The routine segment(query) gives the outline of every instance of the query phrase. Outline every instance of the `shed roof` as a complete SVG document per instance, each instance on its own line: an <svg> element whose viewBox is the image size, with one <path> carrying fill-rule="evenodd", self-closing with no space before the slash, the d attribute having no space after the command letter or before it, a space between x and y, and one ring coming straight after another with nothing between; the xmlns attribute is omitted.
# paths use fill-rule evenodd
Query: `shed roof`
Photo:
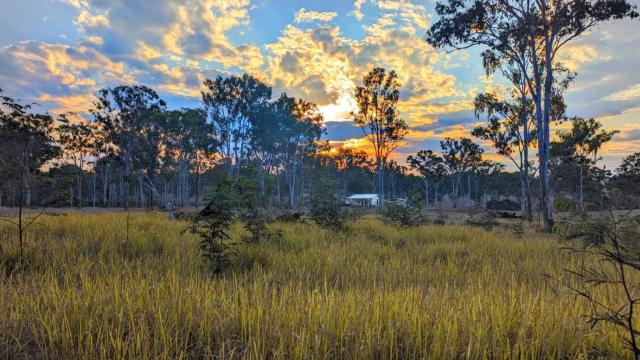
<svg viewBox="0 0 640 360"><path fill-rule="evenodd" d="M370 199L377 198L378 196L378 194L354 194L350 196L349 199Z"/></svg>

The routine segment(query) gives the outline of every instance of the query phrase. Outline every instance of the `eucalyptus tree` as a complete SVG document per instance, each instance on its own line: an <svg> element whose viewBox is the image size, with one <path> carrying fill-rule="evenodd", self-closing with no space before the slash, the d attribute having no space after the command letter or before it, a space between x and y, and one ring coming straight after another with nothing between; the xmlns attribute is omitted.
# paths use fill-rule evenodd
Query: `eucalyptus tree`
<svg viewBox="0 0 640 360"><path fill-rule="evenodd" d="M477 166L476 170L480 178L479 180L481 193L480 197L483 210L486 209L486 203L488 186L491 178L495 175L502 173L505 168L504 164L490 160L482 160Z"/></svg>
<svg viewBox="0 0 640 360"><path fill-rule="evenodd" d="M292 98L283 93L272 105L277 117L278 125L278 137L275 144L275 148L278 155L279 164L283 168L288 186L289 206L293 208L297 206L298 202L297 196L299 189L299 175L305 160L318 150L319 141L324 131L322 126L323 118L316 104L300 99Z"/></svg>
<svg viewBox="0 0 640 360"><path fill-rule="evenodd" d="M447 137L440 142L444 162L447 166L452 180L452 193L454 204L457 208L459 195L463 194L462 179L464 175L467 175L467 194L470 198L471 190L471 173L480 163L482 159L482 155L484 151L479 145L468 138L463 138L455 139Z"/></svg>
<svg viewBox="0 0 640 360"><path fill-rule="evenodd" d="M241 165L248 155L251 137L251 115L254 109L259 108L269 102L271 98L271 88L249 75L243 73L242 77L234 75L224 78L219 76L214 80L206 79L203 84L202 99L205 107L218 138L218 151L227 167L228 175L238 177Z"/></svg>
<svg viewBox="0 0 640 360"><path fill-rule="evenodd" d="M436 181L445 175L447 171L444 159L441 155L430 150L420 150L414 155L407 156L407 162L410 168L416 170L423 179L426 205L429 207L429 198L430 186ZM436 202L437 200L437 190L436 192Z"/></svg>
<svg viewBox="0 0 640 360"><path fill-rule="evenodd" d="M169 111L165 113L166 119L166 128L164 141L166 145L164 162L168 164L177 163L178 182L177 187L178 202L183 206L187 206L190 198L189 173L195 173L195 190L196 206L199 206L200 187L200 176L204 162L210 154L214 153L217 147L217 140L213 129L213 125L207 122L207 115L205 109L185 109Z"/></svg>
<svg viewBox="0 0 640 360"><path fill-rule="evenodd" d="M55 119L49 114L33 112L32 104L24 104L8 96L0 88L0 167L2 175L0 182L4 182L7 187L18 193L18 203L13 205L18 207L18 214L16 220L0 217L4 221L16 226L20 252L20 261L23 257L24 247L24 233L42 212L31 219L26 219L23 215L24 206L31 207L31 194L34 178L48 162L60 156L60 149L53 136Z"/></svg>
<svg viewBox="0 0 640 360"><path fill-rule="evenodd" d="M133 171L134 157L138 155L141 130L148 124L148 117L150 113L156 113L165 109L166 104L153 89L140 85L127 86L122 85L112 88L105 88L99 91L94 106L90 111L95 121L101 128L104 133L105 139L110 145L109 150L120 160L122 168L123 186L121 203L125 210L129 209L131 175Z"/></svg>
<svg viewBox="0 0 640 360"><path fill-rule="evenodd" d="M357 105L357 112L352 114L355 124L361 128L373 147L374 157L376 166L378 195L383 203L384 200L384 173L388 157L399 146L407 131L407 124L401 119L397 108L400 84L395 71L388 72L383 68L375 68L363 77L363 86L356 87L355 94Z"/></svg>
<svg viewBox="0 0 640 360"><path fill-rule="evenodd" d="M640 193L640 152L636 152L625 157L619 166L616 170L614 178L613 186L621 190L627 196L632 195L637 197ZM634 206L638 206L637 198Z"/></svg>
<svg viewBox="0 0 640 360"><path fill-rule="evenodd" d="M89 124L82 121L75 123L65 122L58 127L59 141L62 146L63 155L72 162L75 167L75 177L77 192L78 207L83 207L83 200L82 196L83 188L82 182L85 168L90 161L94 151L93 141L93 131Z"/></svg>
<svg viewBox="0 0 640 360"><path fill-rule="evenodd" d="M523 114L531 114L532 104L520 98L515 101L500 100L495 94L486 93L478 95L474 101L476 117L481 118L484 114L488 123L485 127L479 126L472 131L472 135L483 140L490 142L492 146L496 148L498 154L510 160L519 171L521 184L521 209L527 220L532 221L532 211L530 181L532 165L529 160L529 146L534 142L535 128L532 132L535 120L528 116L523 120Z"/></svg>
<svg viewBox="0 0 640 360"><path fill-rule="evenodd" d="M603 125L598 121L594 119L586 119L575 117L571 119L571 130L558 131L559 143L568 150L578 172L578 201L577 205L580 210L583 206L584 200L584 176L585 168L588 172L592 165L596 164L598 160L598 153L603 145L611 140L619 131L615 130L609 131L602 129Z"/></svg>
<svg viewBox="0 0 640 360"><path fill-rule="evenodd" d="M439 18L428 31L426 40L435 47L449 49L462 49L479 46L484 48L483 58L495 68L505 65L512 65L518 68L523 77L534 104L538 138L539 173L542 216L545 229L552 230L553 220L549 184L548 164L550 145L550 124L552 120L552 105L554 94L558 94L554 88L558 58L562 56L562 51L567 45L602 22L615 19L638 17L635 6L625 0L447 0L436 5L436 12Z"/></svg>
<svg viewBox="0 0 640 360"><path fill-rule="evenodd" d="M60 156L61 152L54 135L56 119L48 113L38 113L33 111L33 104L25 104L7 95L0 88L0 165L2 169L2 176L0 181L6 182L7 187L18 192L20 206L32 207L32 189L35 178L41 171L42 167L46 164Z"/></svg>

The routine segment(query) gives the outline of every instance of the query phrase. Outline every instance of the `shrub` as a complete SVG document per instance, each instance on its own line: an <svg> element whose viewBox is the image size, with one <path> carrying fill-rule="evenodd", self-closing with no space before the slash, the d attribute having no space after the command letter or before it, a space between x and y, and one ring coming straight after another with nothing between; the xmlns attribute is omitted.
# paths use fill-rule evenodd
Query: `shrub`
<svg viewBox="0 0 640 360"><path fill-rule="evenodd" d="M498 223L493 217L486 213L479 213L481 214L476 214L472 216L467 221L467 225L477 226L482 228L488 231L492 230Z"/></svg>
<svg viewBox="0 0 640 360"><path fill-rule="evenodd" d="M326 199L322 200L312 201L310 215L312 220L321 227L331 228L329 229L337 230L342 228L344 224L344 219L341 212L341 207L336 200Z"/></svg>
<svg viewBox="0 0 640 360"><path fill-rule="evenodd" d="M321 177L316 182L311 199L311 203L310 216L313 221L320 226L334 230L342 229L344 223L344 219L341 213L341 205L334 195L335 187L333 180L328 177Z"/></svg>
<svg viewBox="0 0 640 360"><path fill-rule="evenodd" d="M419 224L422 219L420 211L417 207L411 205L403 206L398 204L394 202L388 202L382 207L380 214L383 220L388 223L397 225L402 226L414 226Z"/></svg>
<svg viewBox="0 0 640 360"><path fill-rule="evenodd" d="M486 206L487 210L504 210L517 211L521 209L521 208L520 204L516 202L509 199L499 200L492 199L487 202Z"/></svg>
<svg viewBox="0 0 640 360"><path fill-rule="evenodd" d="M573 199L565 197L556 197L553 201L553 207L555 211L562 212L571 212L575 210L576 208L576 203Z"/></svg>
<svg viewBox="0 0 640 360"><path fill-rule="evenodd" d="M263 209L256 207L251 207L241 215L246 229L251 235L243 237L243 241L250 243L258 243L271 237L271 232L267 228L267 224L271 221L271 217L266 214Z"/></svg>
<svg viewBox="0 0 640 360"><path fill-rule="evenodd" d="M640 237L640 221L636 218L625 216L615 217L612 212L609 218L585 218L558 223L555 229L561 238L567 241L572 241L566 249L572 256L579 257L578 265L565 270L573 280L557 280L575 294L584 298L591 306L591 312L587 317L593 328L600 323L608 323L618 328L618 335L637 360L640 354L638 323L636 312L639 300L636 292L640 284L638 280L640 273L640 248L638 244ZM590 258L598 259L597 263L585 261ZM620 296L612 296L608 294L620 294Z"/></svg>
<svg viewBox="0 0 640 360"><path fill-rule="evenodd" d="M200 249L204 257L207 261L210 269L214 274L218 274L227 269L230 263L229 256L232 250L228 241L230 238L229 233L230 229L238 203L238 189L235 184L230 181L226 180L217 186L211 194L210 201L194 220L191 228L192 232L200 235Z"/></svg>

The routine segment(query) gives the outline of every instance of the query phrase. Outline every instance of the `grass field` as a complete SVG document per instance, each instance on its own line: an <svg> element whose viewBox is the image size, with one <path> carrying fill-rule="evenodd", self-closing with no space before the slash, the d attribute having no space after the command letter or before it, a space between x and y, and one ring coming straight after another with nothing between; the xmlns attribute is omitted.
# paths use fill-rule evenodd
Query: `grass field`
<svg viewBox="0 0 640 360"><path fill-rule="evenodd" d="M427 226L399 229L369 218L350 224L346 233L334 234L309 224L274 224L285 233L282 238L255 245L240 244L233 268L218 278L208 274L198 250L198 238L183 232L186 223L167 221L164 214L133 214L131 220L131 239L124 243L125 214L43 216L28 231L27 263L9 273L10 261L2 264L4 275L0 273L0 358L245 358L254 359L277 358L486 358L490 359L593 358L595 349L607 349L611 357L625 356L616 332L607 326L591 329L581 316L589 312L588 306L576 297L562 293L541 274L563 277L562 269L577 261L562 254L557 240L531 233L521 240L508 233L492 233L464 226ZM6 224L0 224L0 243L6 255L15 250L14 234ZM239 224L233 232L236 239L243 233Z"/></svg>

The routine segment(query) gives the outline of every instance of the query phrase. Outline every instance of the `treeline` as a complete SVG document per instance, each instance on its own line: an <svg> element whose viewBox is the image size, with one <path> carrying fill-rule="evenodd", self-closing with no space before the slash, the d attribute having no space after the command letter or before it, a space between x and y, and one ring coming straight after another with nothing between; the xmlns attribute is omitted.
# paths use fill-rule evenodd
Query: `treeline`
<svg viewBox="0 0 640 360"><path fill-rule="evenodd" d="M532 184L539 170L529 158L528 151L535 142L536 127L532 101L527 98L512 101L501 99L494 94L479 94L475 101L476 115L488 125L475 128L470 135L493 145L499 154L512 162L517 172L507 172L504 165L484 158L484 149L469 137L443 139L438 150L422 150L408 157L405 166L390 158L408 131L397 110L399 84L395 72L377 68L366 75L355 93L359 108L352 118L373 145L373 155L357 149L331 146L321 138L325 131L322 116L316 104L282 94L275 97L270 87L249 75L221 77L203 82L201 108L170 109L153 89L139 85L105 88L98 93L86 120L72 114L56 116L35 111L33 104L25 104L1 92L0 121L0 206L159 207L172 212L177 207L200 206L213 186L229 179L254 194L257 206L295 208L309 205L315 189L324 188L327 196L338 198L355 193L378 193L382 199L410 198L411 203L431 207L471 208L519 210L529 218L538 206L534 199L541 195ZM586 207L599 208L602 187L622 189L629 198L627 206L633 207L640 177L640 154L630 155L615 173L597 166L599 149L617 133L603 130L599 121L565 117L562 97L554 98L556 122L571 122L571 130L559 132L558 141L551 142L550 160L551 188L561 210L578 210ZM575 203L567 206L566 195Z"/></svg>

